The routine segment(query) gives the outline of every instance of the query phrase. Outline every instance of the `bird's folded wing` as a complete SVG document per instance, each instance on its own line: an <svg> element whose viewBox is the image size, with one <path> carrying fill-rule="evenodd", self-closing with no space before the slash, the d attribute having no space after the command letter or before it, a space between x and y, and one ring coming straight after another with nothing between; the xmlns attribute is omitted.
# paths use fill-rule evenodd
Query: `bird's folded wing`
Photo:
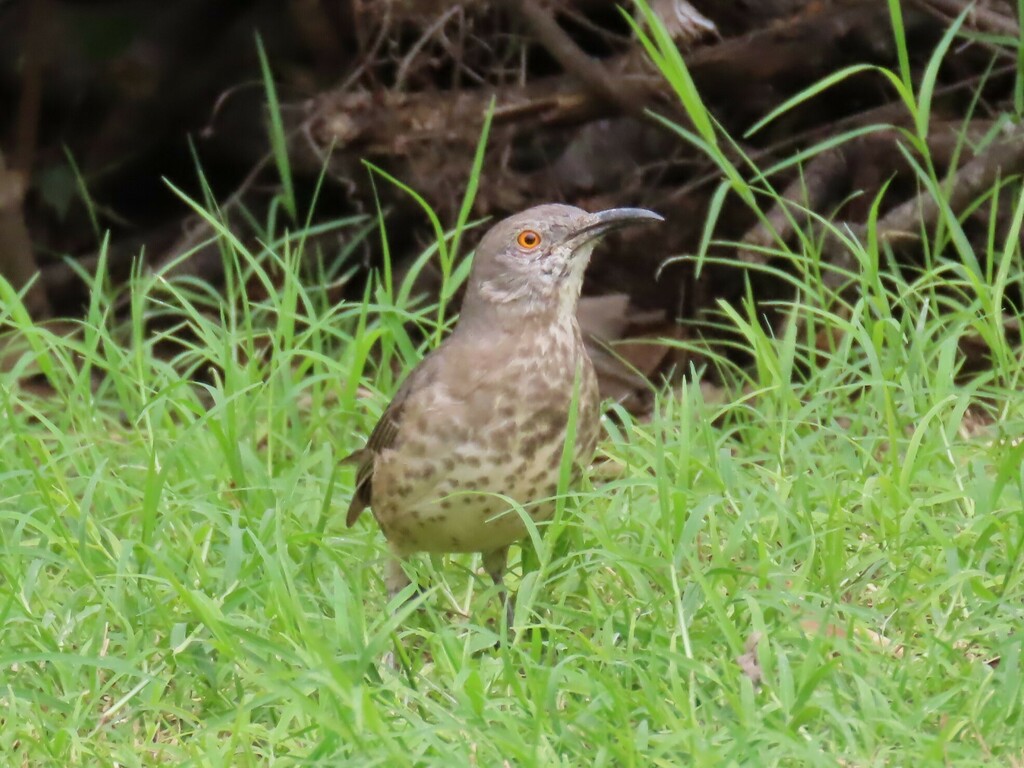
<svg viewBox="0 0 1024 768"><path fill-rule="evenodd" d="M354 494L347 513L346 522L348 528L352 526L365 508L372 505L372 484L375 460L379 454L393 445L399 434L405 405L411 392L415 389L429 384L434 378L435 356L431 353L413 371L400 388L381 416L369 437L365 447L355 451L341 462L358 466L356 477Z"/></svg>

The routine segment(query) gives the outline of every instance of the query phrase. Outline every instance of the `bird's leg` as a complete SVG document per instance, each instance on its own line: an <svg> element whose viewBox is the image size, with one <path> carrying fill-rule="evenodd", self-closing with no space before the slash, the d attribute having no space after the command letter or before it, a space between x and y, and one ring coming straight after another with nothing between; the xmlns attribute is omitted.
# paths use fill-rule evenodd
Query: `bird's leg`
<svg viewBox="0 0 1024 768"><path fill-rule="evenodd" d="M404 558L403 554L392 547L385 571L385 583L389 599L392 599L412 582L403 567L402 563Z"/></svg>
<svg viewBox="0 0 1024 768"><path fill-rule="evenodd" d="M385 568L385 583L390 603L404 589L412 582L402 566L403 554L393 547L389 547L390 553ZM395 641L396 645L395 650L387 651L382 658L382 665L393 672L397 672L400 667L396 656L397 646L400 642L396 637ZM395 606L396 613L400 606Z"/></svg>
<svg viewBox="0 0 1024 768"><path fill-rule="evenodd" d="M506 640L511 633L514 621L514 600L509 594L504 583L504 575L507 564L508 546L500 549L489 552L483 554L483 567L491 577L494 583L498 587L499 595L504 605L506 617Z"/></svg>

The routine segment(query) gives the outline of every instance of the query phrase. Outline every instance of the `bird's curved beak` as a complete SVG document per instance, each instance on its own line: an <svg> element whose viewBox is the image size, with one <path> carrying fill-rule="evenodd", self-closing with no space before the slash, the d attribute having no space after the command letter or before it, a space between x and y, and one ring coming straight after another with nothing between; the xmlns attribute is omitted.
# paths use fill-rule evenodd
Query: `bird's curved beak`
<svg viewBox="0 0 1024 768"><path fill-rule="evenodd" d="M589 218L577 232L575 237L581 245L604 235L612 230L628 226L647 222L664 221L662 216L652 211L641 208L614 208L590 214Z"/></svg>
<svg viewBox="0 0 1024 768"><path fill-rule="evenodd" d="M655 221L660 222L665 220L662 216L650 210L641 208L614 208L591 214L594 221L593 226L603 232L623 226Z"/></svg>

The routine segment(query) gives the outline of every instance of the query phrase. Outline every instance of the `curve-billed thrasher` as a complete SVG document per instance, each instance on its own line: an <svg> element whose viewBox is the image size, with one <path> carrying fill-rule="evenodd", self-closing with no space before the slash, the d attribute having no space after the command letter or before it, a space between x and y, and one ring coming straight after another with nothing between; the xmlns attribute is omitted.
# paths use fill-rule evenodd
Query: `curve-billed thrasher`
<svg viewBox="0 0 1024 768"><path fill-rule="evenodd" d="M576 312L584 272L597 240L614 227L663 218L645 209L623 208L592 214L572 206L551 204L530 208L495 225L478 245L458 323L451 335L410 373L372 432L366 445L343 461L358 464L355 492L346 519L350 527L369 505L394 555L388 566L386 584L391 595L410 583L400 561L414 552L482 552L485 569L502 591L508 547L528 534L522 518L501 496L516 500L536 522L551 517L571 404L578 403L573 459L578 466L590 464L599 432L599 397L595 374L582 339Z"/></svg>

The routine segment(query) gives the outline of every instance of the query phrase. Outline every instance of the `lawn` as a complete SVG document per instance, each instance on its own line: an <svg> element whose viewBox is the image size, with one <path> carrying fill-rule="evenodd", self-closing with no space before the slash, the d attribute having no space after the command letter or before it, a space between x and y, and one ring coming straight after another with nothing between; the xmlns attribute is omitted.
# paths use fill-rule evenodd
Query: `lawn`
<svg viewBox="0 0 1024 768"><path fill-rule="evenodd" d="M230 279L222 295L197 281L140 271L126 288L112 289L99 271L85 316L71 325L33 325L6 286L1 318L10 332L0 403L0 756L10 766L335 766L1024 765L1024 371L1012 331L1023 319L1007 299L1024 289L1018 234L1024 206L1017 204L1014 237L966 260L955 217L948 210L928 258L914 269L898 268L878 241L842 236L855 265L834 282L811 234L784 257L792 296L783 302L722 304L715 320L733 342L702 349L708 364L657 390L653 412L640 419L609 403L598 461L582 485L566 495L525 558L514 551L509 583L518 593L513 643L497 648L501 611L495 590L471 556L415 561L423 593L411 602L389 604L381 578L385 544L368 514L351 530L343 522L354 474L338 461L361 443L401 378L452 322L446 303L465 270L448 268L442 303L418 296L386 269L358 301L331 302L328 287L352 278L348 272L310 275L303 234L268 231L257 250L218 229ZM715 143L678 63L652 40L652 53L696 118L690 138L717 156L733 192L770 206L771 191L748 186ZM371 220L334 222L346 238L380 237ZM984 367L966 375L964 348L985 348ZM922 187L942 196L940 181L922 172ZM908 94L910 107L926 111L920 91ZM401 660L396 670L381 662L390 650Z"/></svg>
<svg viewBox="0 0 1024 768"><path fill-rule="evenodd" d="M958 343L992 325L968 303L956 307L954 273L937 268L908 283L863 273L858 300L831 314L810 302L792 302L786 334L773 338L738 308L727 313L755 361L732 387L700 386L696 378L660 394L648 421L611 407L600 462L589 481L565 499L526 572L514 562L511 583L518 588L515 643L496 651L497 596L470 557L418 562L421 583L431 587L414 606L388 606L381 579L383 539L368 519L349 531L341 519L353 478L337 461L361 441L395 385L393 368L407 368L422 351L403 330L410 314L429 327L434 307L409 310L376 301L328 305L322 290L302 289L294 258L276 261L284 285L268 300L248 301L240 287L220 308L201 288L143 276L133 283L127 322L117 323L101 285L76 335L23 326L29 345L3 386L0 633L2 724L0 750L10 765L508 764L513 765L792 765L992 764L1024 761L1021 625L1024 614L1024 413L1019 362L1008 356L981 377L957 380ZM398 637L407 653L398 671L379 664ZM52 388L17 386L34 370ZM831 329L831 349L814 345L821 328ZM143 334L143 319L163 325L162 334ZM261 274L256 257L238 272Z"/></svg>

